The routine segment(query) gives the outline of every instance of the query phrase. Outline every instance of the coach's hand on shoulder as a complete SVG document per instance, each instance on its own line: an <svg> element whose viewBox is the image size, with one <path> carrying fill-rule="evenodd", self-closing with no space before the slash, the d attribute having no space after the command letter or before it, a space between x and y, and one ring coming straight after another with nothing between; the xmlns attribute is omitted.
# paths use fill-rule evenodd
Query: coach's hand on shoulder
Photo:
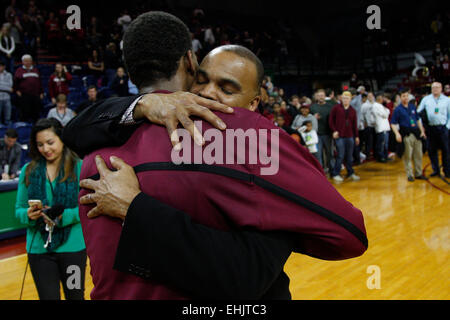
<svg viewBox="0 0 450 320"><path fill-rule="evenodd" d="M127 164L121 159L113 156L110 158L111 164L118 171L113 171L109 170L104 161L100 156L96 156L95 160L100 176L100 180L96 181L91 179L85 179L80 181L80 187L95 191L80 198L80 203L84 205L89 204L96 204L96 206L87 213L89 218L94 218L100 215L106 215L124 220L126 216L129 207L134 198L141 192L137 177L132 167Z"/></svg>
<svg viewBox="0 0 450 320"><path fill-rule="evenodd" d="M189 116L197 116L208 122L216 128L223 130L226 128L225 123L210 110L219 111L225 113L234 113L233 109L216 101L204 98L188 92L179 91L171 94L161 94L153 93L144 95L138 102L133 114L134 120L147 119L153 123L162 125L166 127L169 134L172 145L175 146L179 143L179 138L176 132L177 127L179 123L187 130L189 131L195 142L199 145L203 145L205 142L201 134Z"/></svg>

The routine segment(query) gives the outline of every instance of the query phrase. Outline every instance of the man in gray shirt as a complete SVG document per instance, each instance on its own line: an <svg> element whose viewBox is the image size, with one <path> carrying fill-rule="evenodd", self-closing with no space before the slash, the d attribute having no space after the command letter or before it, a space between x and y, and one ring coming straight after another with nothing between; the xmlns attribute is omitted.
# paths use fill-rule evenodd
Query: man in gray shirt
<svg viewBox="0 0 450 320"><path fill-rule="evenodd" d="M323 168L326 173L331 172L332 168L331 162L332 156L331 144L332 145L331 133L328 122L329 115L333 106L325 101L326 95L324 89L319 89L316 93L317 102L311 106L311 112L314 116L318 124L318 129L315 129L317 132L319 140L318 146L318 155L319 161Z"/></svg>
<svg viewBox="0 0 450 320"><path fill-rule="evenodd" d="M4 123L7 127L9 125L11 118L11 100L10 95L13 90L13 79L12 74L5 70L5 63L2 61L0 61L0 123ZM4 122L1 120L4 119Z"/></svg>

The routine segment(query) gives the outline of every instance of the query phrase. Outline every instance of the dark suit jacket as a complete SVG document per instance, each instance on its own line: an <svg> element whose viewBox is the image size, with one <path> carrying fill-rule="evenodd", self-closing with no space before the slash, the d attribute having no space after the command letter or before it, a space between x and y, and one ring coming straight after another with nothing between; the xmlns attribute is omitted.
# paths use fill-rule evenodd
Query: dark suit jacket
<svg viewBox="0 0 450 320"><path fill-rule="evenodd" d="M287 258L292 251L293 244L289 236L256 231L226 232L194 223L186 213L165 204L141 192L133 201L128 211L117 249L114 265L116 270L137 275L143 278L150 277L169 282L194 298L212 299L291 299L289 288L289 278L282 271ZM93 104L70 121L63 130L63 142L82 158L93 151L104 147L123 145L141 124L126 126L119 124L124 113L138 96L110 98ZM151 234L143 227L149 225L155 226ZM198 274L199 269L204 276L200 279L191 275ZM178 257L187 257L180 261ZM171 250L165 251L168 246Z"/></svg>

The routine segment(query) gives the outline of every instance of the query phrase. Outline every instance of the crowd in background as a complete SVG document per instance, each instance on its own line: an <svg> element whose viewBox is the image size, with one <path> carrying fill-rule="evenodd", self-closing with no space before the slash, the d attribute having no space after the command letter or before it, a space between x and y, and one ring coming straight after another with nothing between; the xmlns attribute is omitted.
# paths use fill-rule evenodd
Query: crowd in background
<svg viewBox="0 0 450 320"><path fill-rule="evenodd" d="M357 80L357 76L353 74L349 81L336 92L329 88L316 90L312 97L294 95L286 98L283 88L276 87L268 76L263 81L262 98L260 112L302 144L306 146L319 161L327 175L338 183L345 179L339 174L344 166L347 171L347 177L355 181L361 179L354 172L353 167L366 161L375 160L381 163L392 161L396 154L404 160L408 180L423 179L421 160L422 154L428 151L432 164L433 171L431 176L441 176L450 177L449 160L450 141L448 137L450 128L450 84L443 85L435 79L430 83L431 93L417 93L406 87L394 92L375 92L368 90ZM409 148L405 138L416 134L421 147ZM440 166L437 157L438 148L442 151ZM411 161L415 161L416 169L414 176L411 167ZM408 112L405 124L402 104ZM414 160L420 156L420 161ZM440 167L444 169L442 175Z"/></svg>

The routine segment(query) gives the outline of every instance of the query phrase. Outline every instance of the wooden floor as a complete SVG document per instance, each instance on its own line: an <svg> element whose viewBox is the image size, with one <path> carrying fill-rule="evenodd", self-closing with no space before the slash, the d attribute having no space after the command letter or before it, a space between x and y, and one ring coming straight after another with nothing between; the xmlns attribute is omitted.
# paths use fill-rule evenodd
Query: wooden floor
<svg viewBox="0 0 450 320"><path fill-rule="evenodd" d="M438 178L431 178L429 182L419 180L412 183L406 180L402 162L397 160L391 163L381 164L372 162L356 167L356 172L361 178L360 182L346 181L335 186L343 196L363 211L369 240L369 248L363 256L345 261L324 261L293 253L284 268L291 280L291 292L294 299L380 299L450 299L450 262L449 258L450 242L450 186ZM26 255L22 255L0 260L0 299L18 299L25 269ZM28 269L22 299L38 299L30 272ZM86 299L93 288L88 266L86 277ZM423 157L427 175L431 173L428 163L428 157ZM378 274L379 282L374 281Z"/></svg>

